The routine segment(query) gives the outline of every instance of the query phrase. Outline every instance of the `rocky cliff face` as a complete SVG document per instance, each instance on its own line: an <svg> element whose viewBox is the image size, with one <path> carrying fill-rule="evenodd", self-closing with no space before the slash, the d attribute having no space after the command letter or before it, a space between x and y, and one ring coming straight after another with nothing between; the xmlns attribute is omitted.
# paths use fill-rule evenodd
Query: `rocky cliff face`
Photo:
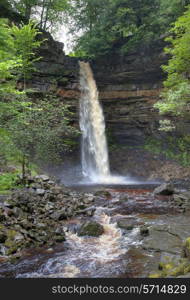
<svg viewBox="0 0 190 300"><path fill-rule="evenodd" d="M166 60L166 58L162 52L163 45L155 45L154 49L144 50L121 57L111 57L107 59L97 61L93 64L93 68L100 93L100 98L103 104L106 116L107 125L111 132L117 143L121 144L136 145L143 142L146 135L152 134L157 125L158 114L153 108L153 104L158 100L162 85L163 74L160 67Z"/></svg>
<svg viewBox="0 0 190 300"><path fill-rule="evenodd" d="M153 49L145 50L141 49L135 53L131 53L122 57L112 56L104 58L94 61L90 61L98 87L102 104L105 114L106 126L110 155L111 167L112 171L122 174L131 174L137 176L149 178L162 177L162 170L166 163L165 159L162 154L152 155L143 148L147 139L151 137L161 139L165 136L158 131L158 124L159 116L157 111L153 108L153 104L159 99L160 92L162 88L162 82L164 75L161 69L161 65L165 63L167 58L163 53L163 43L158 43L151 48ZM50 92L55 93L59 96L61 101L71 105L71 109L74 113L73 117L73 121L78 127L78 112L80 92L79 89L79 70L78 59L66 56L63 51L63 44L56 42L48 35L48 39L41 48L39 53L43 58L36 64L38 71L33 77L28 86L35 88L37 93L43 93ZM173 167L168 167L166 173L165 179L172 177L182 177L184 170L182 170L175 176L171 170ZM78 155L75 154L75 162L80 159L78 150Z"/></svg>
<svg viewBox="0 0 190 300"><path fill-rule="evenodd" d="M158 100L162 84L163 75L160 66L165 62L166 58L162 52L163 45L156 45L154 49L132 53L124 57L112 56L92 62L91 63L97 83L104 110L107 125L108 135L112 137L116 143L123 144L134 145L141 144L144 140L146 135L151 134L157 126L158 113L153 109L153 104ZM29 85L37 90L36 91L43 93L48 91L53 92L60 96L63 101L72 105L74 111L77 111L80 94L79 87L79 72L78 59L66 56L63 51L63 44L56 42L48 35L48 40L41 48L39 54L43 57L37 64L38 73L34 75ZM76 113L75 119L79 118Z"/></svg>

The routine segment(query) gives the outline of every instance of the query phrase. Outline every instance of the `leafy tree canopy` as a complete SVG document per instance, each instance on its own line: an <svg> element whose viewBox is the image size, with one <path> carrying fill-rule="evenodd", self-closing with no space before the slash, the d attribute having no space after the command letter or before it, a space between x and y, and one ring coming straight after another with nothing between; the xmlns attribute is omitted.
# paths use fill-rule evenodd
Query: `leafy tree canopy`
<svg viewBox="0 0 190 300"><path fill-rule="evenodd" d="M171 56L167 65L163 66L164 71L167 73L167 78L164 83L165 89L162 96L162 100L156 103L155 107L159 109L162 114L167 113L171 113L175 115L180 115L189 114L190 108L190 30L189 32L190 24L190 4L186 11L173 25L170 31L170 36L166 40L170 43L170 47L166 47L165 52Z"/></svg>
<svg viewBox="0 0 190 300"><path fill-rule="evenodd" d="M71 19L72 32L76 32L80 29L83 33L81 37L77 39L75 49L78 54L90 57L94 57L99 55L103 55L112 51L124 53L139 46L141 44L149 46L148 45L159 38L168 31L171 22L175 21L177 17L181 15L185 8L186 4L190 3L190 0L175 0L171 1L165 0L145 0L141 1L137 0L82 0L76 1L70 0L69 18Z"/></svg>

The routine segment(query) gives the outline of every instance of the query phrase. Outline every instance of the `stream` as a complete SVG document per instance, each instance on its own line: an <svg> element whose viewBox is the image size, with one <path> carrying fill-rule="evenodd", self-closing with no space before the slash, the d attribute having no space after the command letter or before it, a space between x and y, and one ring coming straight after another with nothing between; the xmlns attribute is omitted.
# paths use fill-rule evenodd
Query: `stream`
<svg viewBox="0 0 190 300"><path fill-rule="evenodd" d="M98 278L144 277L156 266L160 253L153 251L145 251L143 245L144 238L141 233L141 227L148 225L166 225L178 213L171 209L169 205L169 196L154 196L151 187L130 189L116 188L108 188L97 197L93 205L95 211L93 217L85 217L81 215L64 222L64 229L66 233L66 241L53 248L35 250L30 248L16 264L7 263L1 264L0 273L0 277L29 278ZM94 220L104 226L104 232L100 237L77 236L77 230L85 220ZM119 228L118 221L125 223Z"/></svg>

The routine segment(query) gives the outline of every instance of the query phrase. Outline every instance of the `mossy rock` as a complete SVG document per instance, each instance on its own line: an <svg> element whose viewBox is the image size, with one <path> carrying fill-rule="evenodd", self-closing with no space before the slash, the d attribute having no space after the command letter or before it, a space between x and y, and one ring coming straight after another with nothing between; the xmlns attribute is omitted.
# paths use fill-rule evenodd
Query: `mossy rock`
<svg viewBox="0 0 190 300"><path fill-rule="evenodd" d="M96 222L89 221L89 222L84 223L81 227L78 234L80 235L78 236L92 236L97 237L103 234L104 233L104 229L102 225Z"/></svg>
<svg viewBox="0 0 190 300"><path fill-rule="evenodd" d="M190 272L190 263L188 259L180 259L178 262L178 263L170 261L165 263L161 262L159 263L158 268L161 271L158 273L154 273L149 275L149 278L156 278L173 277L177 277L181 275L185 275ZM157 276L159 277L156 277Z"/></svg>
<svg viewBox="0 0 190 300"><path fill-rule="evenodd" d="M152 274L151 274L147 277L152 278L161 278L162 277L161 273L154 273Z"/></svg>

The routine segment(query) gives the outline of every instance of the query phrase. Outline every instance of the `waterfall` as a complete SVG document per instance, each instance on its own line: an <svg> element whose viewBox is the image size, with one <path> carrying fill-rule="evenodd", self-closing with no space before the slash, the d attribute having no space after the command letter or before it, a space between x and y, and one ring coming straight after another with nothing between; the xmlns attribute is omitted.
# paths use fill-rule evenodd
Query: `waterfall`
<svg viewBox="0 0 190 300"><path fill-rule="evenodd" d="M101 182L105 180L110 177L110 172L108 154L106 137L105 132L105 122L103 112L99 100L97 87L93 75L91 68L88 62L84 62L80 61L80 87L81 91L80 104L80 128L82 132L82 140L81 151L82 169L83 175L91 181L96 182Z"/></svg>

